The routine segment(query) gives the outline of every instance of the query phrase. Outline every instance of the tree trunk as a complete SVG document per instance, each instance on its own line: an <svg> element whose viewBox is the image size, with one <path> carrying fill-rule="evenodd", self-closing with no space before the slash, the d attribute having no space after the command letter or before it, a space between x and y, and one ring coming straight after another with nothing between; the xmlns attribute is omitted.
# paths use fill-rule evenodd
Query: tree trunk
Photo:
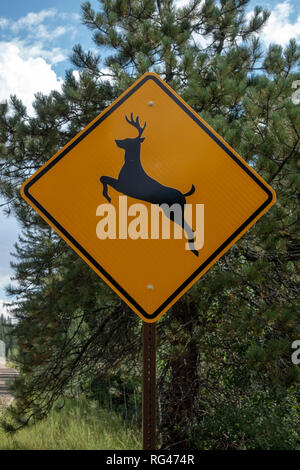
<svg viewBox="0 0 300 470"><path fill-rule="evenodd" d="M200 383L199 358L199 348L197 343L193 338L193 332L197 320L196 307L186 300L178 302L173 308L172 317L179 331L180 339L177 333L170 339L172 348L171 357L169 364L170 378L167 389L163 394L162 403L162 421L161 425L162 445L162 449L188 449L189 445L189 435L199 407ZM181 346L179 354L177 351L178 346L185 344L184 348ZM182 334L185 338L182 344Z"/></svg>

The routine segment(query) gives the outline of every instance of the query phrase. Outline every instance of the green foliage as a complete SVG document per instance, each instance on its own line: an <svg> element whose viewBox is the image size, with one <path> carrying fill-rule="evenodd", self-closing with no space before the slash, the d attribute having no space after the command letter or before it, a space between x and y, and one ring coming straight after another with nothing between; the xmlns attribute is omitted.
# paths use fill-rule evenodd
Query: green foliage
<svg viewBox="0 0 300 470"><path fill-rule="evenodd" d="M122 415L126 422L134 423L137 427L141 421L142 401L142 394L141 379L139 375L130 373L127 368L123 367L114 373L101 376L100 375L95 378L91 378L90 383L85 389L88 397L98 401L100 408L112 410Z"/></svg>
<svg viewBox="0 0 300 470"><path fill-rule="evenodd" d="M193 444L197 449L208 450L294 450L298 448L300 436L299 415L299 404L295 398L291 396L277 401L269 397L265 392L257 393L253 394L240 399L238 405L234 405L227 401L217 403L212 413L204 416L202 420L195 428L195 439Z"/></svg>
<svg viewBox="0 0 300 470"><path fill-rule="evenodd" d="M246 16L245 9L250 0L193 0L183 8L177 8L172 0L103 0L97 13L87 1L82 6L82 22L91 30L98 53L85 52L79 44L74 47L72 61L79 71L78 79L68 70L61 92L55 91L46 96L37 94L34 104L36 116L30 118L16 96L0 106L0 191L7 203L6 212L15 214L24 230L16 246L13 265L18 286L8 290L22 299L16 313L19 321L15 333L21 353L19 359L20 375L15 383L16 404L12 410L11 428L21 427L32 420L45 417L59 397L78 395L85 389L106 406L119 409L126 404L128 418L136 414L135 395L140 375L141 343L141 322L20 197L19 190L23 181L43 164L104 109L146 70L156 71L277 191L277 204L158 322L158 373L160 445L164 448L203 446L194 437L197 429L206 447L263 448L278 448L280 438L285 449L296 445L298 408L294 400L299 380L299 368L291 363L291 343L300 336L299 313L299 219L299 201L300 107L291 102L293 80L299 80L300 50L294 39L284 48L273 44L265 51L258 36L270 13L257 7L251 19ZM247 424L251 419L258 427L257 437ZM285 409L286 421L279 419ZM238 432L235 422L244 430ZM220 417L218 429L216 417Z"/></svg>
<svg viewBox="0 0 300 470"><path fill-rule="evenodd" d="M45 421L38 423L19 431L13 435L8 434L0 429L0 450L123 450L137 450L141 449L141 435L140 431L132 426L126 426L122 418L115 412L109 412L98 407L97 402L91 400L87 400L83 397L79 399L70 399L65 402L65 406L61 409L61 403L57 403Z"/></svg>

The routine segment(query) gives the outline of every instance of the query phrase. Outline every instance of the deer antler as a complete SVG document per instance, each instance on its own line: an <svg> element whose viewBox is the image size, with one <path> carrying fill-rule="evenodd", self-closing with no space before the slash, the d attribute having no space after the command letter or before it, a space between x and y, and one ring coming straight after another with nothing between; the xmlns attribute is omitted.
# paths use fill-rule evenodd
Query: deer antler
<svg viewBox="0 0 300 470"><path fill-rule="evenodd" d="M141 136L146 126L146 121L143 127L142 128L139 121L139 117L137 116L136 120L134 120L133 115L133 113L131 113L131 119L130 121L127 117L127 115L125 115L126 121L131 125L137 129L139 133L138 137L142 137Z"/></svg>

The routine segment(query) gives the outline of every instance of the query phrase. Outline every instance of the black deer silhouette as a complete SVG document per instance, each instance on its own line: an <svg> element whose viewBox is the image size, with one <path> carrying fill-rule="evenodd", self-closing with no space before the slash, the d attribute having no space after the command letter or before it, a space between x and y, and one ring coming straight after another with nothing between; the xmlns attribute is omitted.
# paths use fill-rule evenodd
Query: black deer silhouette
<svg viewBox="0 0 300 470"><path fill-rule="evenodd" d="M146 126L146 121L143 127L140 124L138 116L135 121L131 112L131 121L125 116L127 122L138 130L138 136L135 138L128 138L121 140L115 140L118 147L125 150L125 162L119 174L118 179L108 176L101 176L100 181L103 186L103 196L111 203L111 199L108 193L108 186L110 186L122 194L160 206L168 218L182 227L186 231L190 249L197 257L198 253L194 246L195 235L193 230L184 219L184 213L186 197L191 195L196 191L193 184L189 192L183 194L179 190L163 185L148 175L143 168L140 158L141 143L146 139L141 136ZM181 208L181 216L179 221L174 215L174 211L167 210L174 204L179 204Z"/></svg>

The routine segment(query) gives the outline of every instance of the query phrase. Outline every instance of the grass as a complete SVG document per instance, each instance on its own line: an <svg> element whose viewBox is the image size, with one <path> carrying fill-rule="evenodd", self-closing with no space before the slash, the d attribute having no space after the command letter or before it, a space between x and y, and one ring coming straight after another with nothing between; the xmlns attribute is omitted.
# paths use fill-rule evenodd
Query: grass
<svg viewBox="0 0 300 470"><path fill-rule="evenodd" d="M6 359L6 366L7 368L11 368L18 369L18 364L14 361L10 359Z"/></svg>
<svg viewBox="0 0 300 470"><path fill-rule="evenodd" d="M126 426L122 418L114 412L110 412L99 408L96 403L85 399L75 400L69 399L62 410L53 409L49 415L45 420L20 430L14 434L9 434L0 428L0 450L117 450L126 449L130 450L141 449L141 431L128 426Z"/></svg>

